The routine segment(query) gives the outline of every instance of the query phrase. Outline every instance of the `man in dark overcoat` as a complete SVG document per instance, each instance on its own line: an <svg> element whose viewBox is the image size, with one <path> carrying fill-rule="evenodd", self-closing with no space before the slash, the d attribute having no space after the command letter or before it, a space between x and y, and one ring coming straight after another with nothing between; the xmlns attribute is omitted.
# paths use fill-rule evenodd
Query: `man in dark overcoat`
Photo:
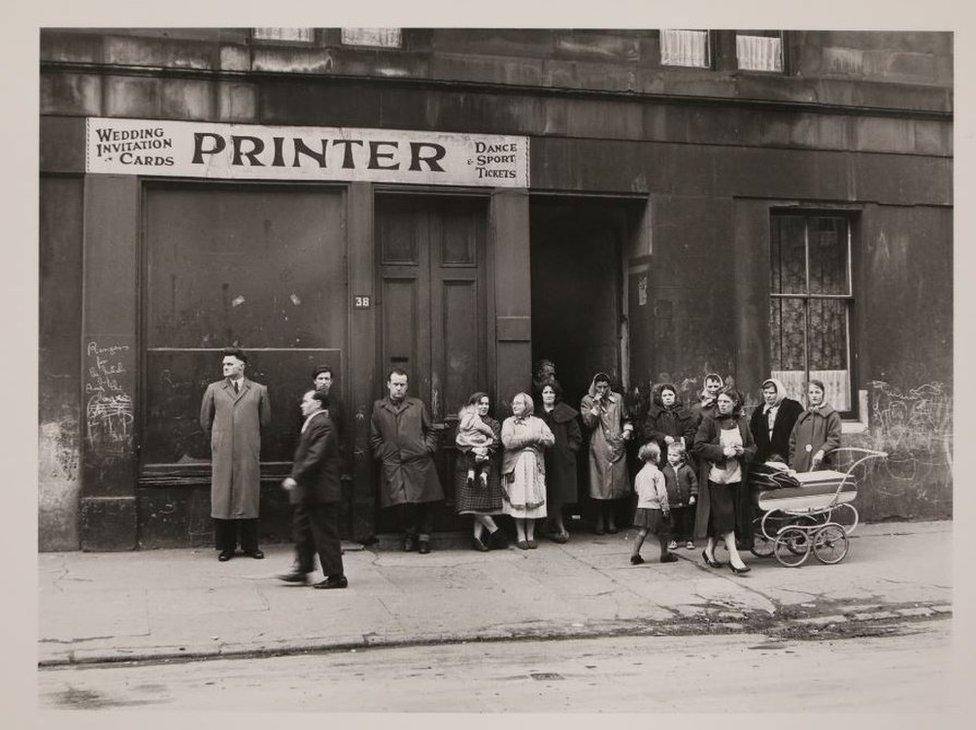
<svg viewBox="0 0 976 730"><path fill-rule="evenodd" d="M238 348L224 350L222 362L224 379L208 385L203 397L200 414L200 426L211 435L212 457L211 511L215 526L216 547L220 551L218 559L223 562L233 557L239 540L243 553L258 560L265 556L258 546L258 520L259 514L261 429L269 424L271 419L271 406L266 386L247 379L244 375L248 357Z"/></svg>
<svg viewBox="0 0 976 730"><path fill-rule="evenodd" d="M338 433L325 407L329 396L322 391L308 391L304 396L300 407L304 420L295 454L291 474L281 483L294 507L293 520L293 531L298 562L290 572L278 577L285 582L306 584L308 574L314 571L314 556L317 551L325 579L312 587L323 589L347 588L348 582L344 574L338 520L340 497L340 459Z"/></svg>
<svg viewBox="0 0 976 730"><path fill-rule="evenodd" d="M433 529L434 506L444 497L433 458L437 445L437 433L434 429L426 407L420 399L407 397L408 376L405 371L397 368L390 371L387 381L388 396L374 403L370 424L370 448L380 463L380 502L382 507L395 507L400 513L400 522L404 532L403 551L416 550L423 554L430 553L430 535Z"/></svg>

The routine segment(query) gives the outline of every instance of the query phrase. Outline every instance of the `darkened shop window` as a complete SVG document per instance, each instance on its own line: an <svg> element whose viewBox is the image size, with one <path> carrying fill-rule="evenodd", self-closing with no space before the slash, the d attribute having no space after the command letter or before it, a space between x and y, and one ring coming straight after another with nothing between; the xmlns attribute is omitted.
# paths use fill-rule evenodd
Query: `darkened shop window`
<svg viewBox="0 0 976 730"><path fill-rule="evenodd" d="M711 68L711 49L709 30L660 29L660 42L661 64L665 66L674 66L704 68Z"/></svg>
<svg viewBox="0 0 976 730"><path fill-rule="evenodd" d="M208 383L221 379L221 348L240 345L250 356L246 376L268 386L272 407L272 423L262 434L261 462L290 462L299 421L298 400L310 384L314 365L331 365L341 380L346 329L345 248L342 193L322 187L263 184L157 184L148 188L145 195L145 263L143 301L144 381L141 468L157 473L209 465L211 444L198 423L201 399Z"/></svg>
<svg viewBox="0 0 976 730"><path fill-rule="evenodd" d="M823 381L826 387L825 399L841 413L852 414L853 399L851 323L853 302L851 267L851 219L840 214L773 214L771 219L770 350L772 376L782 381L792 397L805 402L806 383L812 378Z"/></svg>
<svg viewBox="0 0 976 730"><path fill-rule="evenodd" d="M736 50L737 66L739 70L775 73L782 73L784 69L784 36L782 31L770 30L738 30L736 34Z"/></svg>

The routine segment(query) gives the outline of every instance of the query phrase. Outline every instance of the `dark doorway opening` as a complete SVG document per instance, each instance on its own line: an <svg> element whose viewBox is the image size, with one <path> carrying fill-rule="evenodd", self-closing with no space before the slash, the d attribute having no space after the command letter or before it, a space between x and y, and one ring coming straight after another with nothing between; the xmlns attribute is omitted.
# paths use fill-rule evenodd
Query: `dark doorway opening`
<svg viewBox="0 0 976 730"><path fill-rule="evenodd" d="M567 403L577 409L595 373L605 370L611 377L614 389L627 394L629 359L627 313L624 282L626 268L641 252L640 222L647 200L546 196L535 196L532 201L530 214L532 318L532 349L533 365L543 358L553 361ZM588 512L588 442L579 451L579 507Z"/></svg>
<svg viewBox="0 0 976 730"><path fill-rule="evenodd" d="M558 378L564 389L567 402L577 408L594 374L602 369L615 379L615 387L621 387L626 369L623 365L626 346L626 307L623 297L624 259L633 248L643 201L594 198L538 197L533 199L530 213L533 363L544 357L556 363Z"/></svg>

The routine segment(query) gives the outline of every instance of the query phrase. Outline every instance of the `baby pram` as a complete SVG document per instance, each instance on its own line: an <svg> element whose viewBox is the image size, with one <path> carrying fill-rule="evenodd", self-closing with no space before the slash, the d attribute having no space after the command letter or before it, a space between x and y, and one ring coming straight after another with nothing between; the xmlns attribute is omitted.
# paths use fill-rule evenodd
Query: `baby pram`
<svg viewBox="0 0 976 730"><path fill-rule="evenodd" d="M852 502L857 495L856 468L870 460L888 456L883 452L854 447L842 447L831 452L834 461L848 453L854 459L844 471L830 469L787 475L771 470L754 472L749 478L754 491L759 515L754 522L754 546L751 551L760 558L774 555L781 564L788 567L797 567L803 564L811 553L823 564L839 564L850 552L848 537L858 525L859 515Z"/></svg>

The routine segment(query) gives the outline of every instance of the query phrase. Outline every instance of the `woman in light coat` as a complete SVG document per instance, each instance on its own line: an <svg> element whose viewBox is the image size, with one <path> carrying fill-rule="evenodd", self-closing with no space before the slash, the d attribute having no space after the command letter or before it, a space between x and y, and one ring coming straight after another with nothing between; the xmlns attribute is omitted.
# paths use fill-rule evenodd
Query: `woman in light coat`
<svg viewBox="0 0 976 730"><path fill-rule="evenodd" d="M805 472L819 469L829 462L829 453L840 446L842 429L840 414L824 401L825 390L823 382L816 380L811 380L808 387L808 407L797 419L790 436L790 465L796 472Z"/></svg>
<svg viewBox="0 0 976 730"><path fill-rule="evenodd" d="M615 520L615 501L627 497L630 491L626 462L626 447L633 431L623 396L610 388L610 378L605 372L595 374L588 392L582 399L580 411L585 425L591 431L590 446L590 497L598 502L595 533L603 535L605 521L610 534L618 532Z"/></svg>
<svg viewBox="0 0 976 730"><path fill-rule="evenodd" d="M503 421L501 436L504 452L502 472L502 483L504 491L503 511L514 518L517 534L517 545L521 550L537 548L534 538L535 519L547 517L544 449L552 447L555 441L554 435L541 419L533 415L534 403L527 393L518 393L513 399L511 408L514 414Z"/></svg>

